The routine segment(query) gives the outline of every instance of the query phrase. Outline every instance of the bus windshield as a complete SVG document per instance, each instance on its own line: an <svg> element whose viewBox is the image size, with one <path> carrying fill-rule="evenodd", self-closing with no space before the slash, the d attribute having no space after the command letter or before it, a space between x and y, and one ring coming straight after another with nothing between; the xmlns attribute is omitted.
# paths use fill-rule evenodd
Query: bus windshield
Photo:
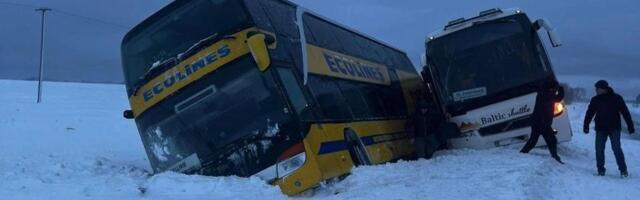
<svg viewBox="0 0 640 200"><path fill-rule="evenodd" d="M135 32L131 37L127 37L123 43L122 52L125 78L128 89L136 86L152 65L175 57L179 54L183 53L195 44L204 39L215 34L222 35L230 34L241 29L246 27L249 23L249 16L243 7L242 1L230 0L197 0L186 3L178 4L167 11L163 10L158 17L152 18L151 22L145 23L140 27L141 31Z"/></svg>
<svg viewBox="0 0 640 200"><path fill-rule="evenodd" d="M204 78L187 92L176 94L175 98L161 105L161 109L150 110L147 115L150 119L159 118L154 122L149 121L141 128L147 132L142 137L151 144L151 152L159 152L152 155L151 162L161 170L165 170L188 155L195 153L202 157L215 156L226 156L223 151L240 148L242 145L253 144L260 149L255 156L260 156L272 147L269 137L276 137L280 127L287 118L282 109L285 105L274 84L273 79L260 73L253 63L252 57L246 56L222 68L219 72ZM263 141L254 141L238 142L251 138L247 137L260 137ZM162 144L166 146L159 150L156 144ZM192 90L201 91L195 94ZM246 175L241 172L235 175ZM159 116L170 116L167 118L162 118Z"/></svg>
<svg viewBox="0 0 640 200"><path fill-rule="evenodd" d="M527 17L515 15L513 16L485 22L478 23L470 27L433 40L428 43L427 52L430 67L434 70L443 102L447 107L463 107L474 102L494 96L504 91L525 85L534 81L543 79L552 74L544 55L544 50L536 42L540 43Z"/></svg>

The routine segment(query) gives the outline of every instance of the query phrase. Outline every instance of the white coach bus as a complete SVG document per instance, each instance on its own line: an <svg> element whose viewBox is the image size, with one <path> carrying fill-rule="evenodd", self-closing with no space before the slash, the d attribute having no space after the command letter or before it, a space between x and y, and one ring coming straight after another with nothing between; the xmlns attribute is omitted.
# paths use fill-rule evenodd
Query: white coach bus
<svg viewBox="0 0 640 200"><path fill-rule="evenodd" d="M523 10L516 8L514 9L493 9L481 12L478 16L468 19L461 18L449 22L443 29L429 35L426 41L426 52L423 60L425 65L423 75L428 86L435 95L434 101L451 117L450 122L456 123L460 129L460 133L454 136L449 136L448 145L453 148L468 148L481 149L525 142L529 138L531 123L529 119L535 106L536 88L543 82L556 79L549 57L538 34L539 29L544 28L553 47L557 47L561 44L550 24L542 20L531 21ZM572 134L567 112L564 108L563 102L556 102L554 106L555 110L555 118L553 124L559 143L571 140ZM538 145L545 145L541 139Z"/></svg>

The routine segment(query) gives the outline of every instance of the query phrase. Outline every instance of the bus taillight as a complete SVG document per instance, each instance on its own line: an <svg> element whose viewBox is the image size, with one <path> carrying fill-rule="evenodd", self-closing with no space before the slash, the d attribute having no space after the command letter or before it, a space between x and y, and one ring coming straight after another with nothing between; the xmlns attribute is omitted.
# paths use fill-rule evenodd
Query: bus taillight
<svg viewBox="0 0 640 200"><path fill-rule="evenodd" d="M560 102L556 102L554 105L554 116L558 116L562 114L564 112L565 108L564 104L563 104Z"/></svg>
<svg viewBox="0 0 640 200"><path fill-rule="evenodd" d="M306 160L304 144L302 142L293 146L285 151L278 157L277 172L279 179L286 176L303 166Z"/></svg>

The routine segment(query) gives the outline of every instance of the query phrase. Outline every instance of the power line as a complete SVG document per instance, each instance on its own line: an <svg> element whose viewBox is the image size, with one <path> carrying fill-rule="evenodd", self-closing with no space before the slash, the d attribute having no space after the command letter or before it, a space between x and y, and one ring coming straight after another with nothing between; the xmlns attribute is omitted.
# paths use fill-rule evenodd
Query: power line
<svg viewBox="0 0 640 200"><path fill-rule="evenodd" d="M97 18L93 17L86 16L58 9L53 9L51 12L55 14L59 14L77 18L81 18L85 20L92 21L107 25L127 30L131 29L131 27L111 22ZM4 5L9 6L26 8L33 9L41 8L43 6L28 4L9 2L4 2L0 1L0 5Z"/></svg>

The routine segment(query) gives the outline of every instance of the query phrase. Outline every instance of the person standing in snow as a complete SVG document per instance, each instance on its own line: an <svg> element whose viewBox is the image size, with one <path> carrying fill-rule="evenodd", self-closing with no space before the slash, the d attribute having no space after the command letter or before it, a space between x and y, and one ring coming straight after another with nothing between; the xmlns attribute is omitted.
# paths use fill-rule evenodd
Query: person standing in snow
<svg viewBox="0 0 640 200"><path fill-rule="evenodd" d="M420 98L419 99L416 105L415 111L411 117L411 121L409 125L413 128L413 132L415 137L415 142L414 142L417 158L427 158L426 151L427 123L429 123L428 114L428 106L426 102Z"/></svg>
<svg viewBox="0 0 640 200"><path fill-rule="evenodd" d="M622 177L628 177L628 173L623 151L622 150L620 141L621 129L621 123L620 114L624 117L630 134L635 133L634 125L629 111L623 98L614 92L614 91L605 80L600 80L595 84L597 95L591 99L584 121L584 133L589 134L589 126L591 121L595 115L596 145L596 155L598 176L604 176L606 171L605 167L604 152L607 138L610 138L611 142L611 146L613 151Z"/></svg>
<svg viewBox="0 0 640 200"><path fill-rule="evenodd" d="M528 141L520 152L525 154L530 152L536 145L541 134L542 135L546 143L550 153L553 158L560 163L564 164L560 158L557 151L557 139L555 135L555 131L551 127L553 122L554 114L554 104L561 101L564 97L564 89L559 85L557 81L547 81L539 86L538 93L536 97L536 102L533 113L530 119L532 124L531 129L531 135Z"/></svg>
<svg viewBox="0 0 640 200"><path fill-rule="evenodd" d="M640 94L638 94L638 96L636 98L636 107L640 107Z"/></svg>

